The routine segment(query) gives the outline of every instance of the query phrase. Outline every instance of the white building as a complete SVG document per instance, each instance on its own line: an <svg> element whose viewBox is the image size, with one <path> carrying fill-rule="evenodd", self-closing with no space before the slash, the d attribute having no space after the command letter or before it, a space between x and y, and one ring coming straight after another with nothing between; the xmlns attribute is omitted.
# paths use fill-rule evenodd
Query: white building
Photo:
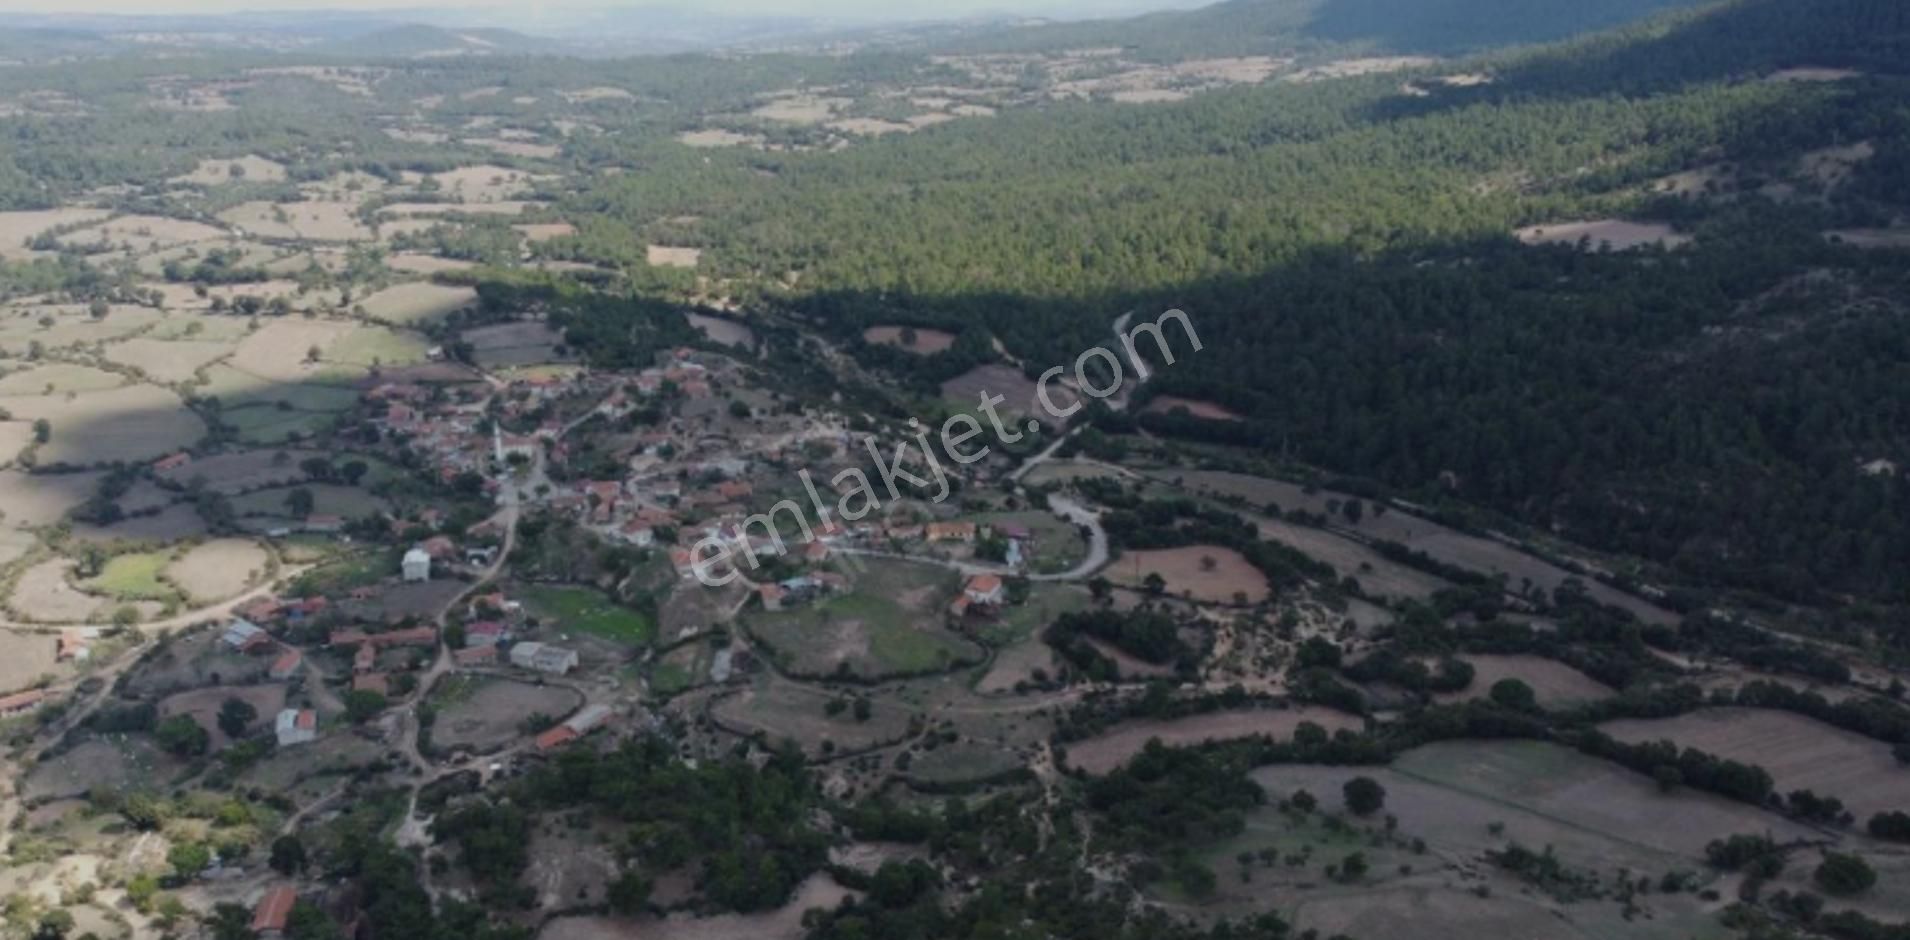
<svg viewBox="0 0 1910 940"><path fill-rule="evenodd" d="M402 562L402 577L405 582L424 582L430 579L432 558L430 554L421 547L413 547L404 556Z"/></svg>
<svg viewBox="0 0 1910 940"><path fill-rule="evenodd" d="M512 646L509 653L512 664L524 669L558 675L566 674L578 666L579 658L575 651L537 642L523 642Z"/></svg>
<svg viewBox="0 0 1910 940"><path fill-rule="evenodd" d="M284 747L311 742L317 738L317 716L313 710L283 709L277 716L275 728L278 745Z"/></svg>

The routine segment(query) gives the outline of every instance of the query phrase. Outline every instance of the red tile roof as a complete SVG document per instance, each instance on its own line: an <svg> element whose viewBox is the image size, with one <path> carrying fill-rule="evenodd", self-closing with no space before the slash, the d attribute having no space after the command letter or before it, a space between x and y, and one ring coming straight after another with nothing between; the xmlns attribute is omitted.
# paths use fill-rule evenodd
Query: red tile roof
<svg viewBox="0 0 1910 940"><path fill-rule="evenodd" d="M283 931L286 927L290 912L297 900L297 894L293 886L281 885L268 890L257 906L251 925L253 932Z"/></svg>

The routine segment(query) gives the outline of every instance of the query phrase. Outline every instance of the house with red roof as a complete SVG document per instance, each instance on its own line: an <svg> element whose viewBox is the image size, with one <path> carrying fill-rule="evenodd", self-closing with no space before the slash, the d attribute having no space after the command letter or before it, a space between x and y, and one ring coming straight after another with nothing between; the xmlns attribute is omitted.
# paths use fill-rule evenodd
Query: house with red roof
<svg viewBox="0 0 1910 940"><path fill-rule="evenodd" d="M255 908L250 928L262 938L274 938L282 936L288 924L290 912L297 902L296 890L290 885L279 885L268 890Z"/></svg>

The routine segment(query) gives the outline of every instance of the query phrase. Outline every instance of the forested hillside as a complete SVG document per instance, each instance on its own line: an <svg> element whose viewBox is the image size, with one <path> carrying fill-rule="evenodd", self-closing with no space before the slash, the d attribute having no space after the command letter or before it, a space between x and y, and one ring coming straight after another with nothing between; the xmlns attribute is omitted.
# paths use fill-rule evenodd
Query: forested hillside
<svg viewBox="0 0 1910 940"><path fill-rule="evenodd" d="M1694 5L1701 0L1610 0L1596 4L1563 0L1228 0L1199 10L1156 13L1125 20L1051 24L974 37L958 47L969 51L1009 52L1060 48L1133 47L1158 58L1198 55L1302 54L1347 47L1383 54L1459 55L1510 45L1557 40L1630 22L1661 11Z"/></svg>
<svg viewBox="0 0 1910 940"><path fill-rule="evenodd" d="M1172 428L1374 479L1422 498L1476 503L1597 546L1641 554L1695 583L1744 585L1806 600L1839 590L1900 597L1910 552L1910 499L1900 478L1859 468L1910 461L1903 254L1836 248L1821 233L1837 227L1888 225L1910 194L1910 81L1889 72L1910 58L1910 12L1875 0L1744 0L1536 52L1492 56L1469 65L1494 81L1406 96L1399 76L1225 92L1158 109L1061 106L818 159L769 153L618 180L579 197L579 205L625 221L691 211L710 215L701 235L733 271L800 272L783 302L845 332L894 320L990 331L1033 362L1066 361L1122 310L1184 306L1214 338L1202 360L1159 385L1231 404L1250 420ZM1624 212L1678 225L1697 241L1665 257L1518 246L1508 235L1516 226ZM1728 159L1749 179L1729 198L1664 199L1649 192L1656 179ZM1845 182L1827 188L1797 174L1801 155L1858 143L1875 151ZM1837 83L1779 83L1764 76L1799 64L1852 70ZM1757 180L1790 180L1808 198L1772 197Z"/></svg>

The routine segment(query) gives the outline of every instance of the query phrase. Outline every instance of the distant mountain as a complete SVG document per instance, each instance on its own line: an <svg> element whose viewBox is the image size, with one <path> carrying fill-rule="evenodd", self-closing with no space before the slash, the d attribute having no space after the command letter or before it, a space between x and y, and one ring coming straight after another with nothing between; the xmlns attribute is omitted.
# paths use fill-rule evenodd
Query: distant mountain
<svg viewBox="0 0 1910 940"><path fill-rule="evenodd" d="M565 43L498 28L450 28L414 23L376 29L368 33L330 40L310 47L312 52L329 55L347 55L364 58L413 58L438 56L552 54L566 52Z"/></svg>
<svg viewBox="0 0 1910 940"><path fill-rule="evenodd" d="M1025 25L975 32L961 43L966 50L982 52L1032 51L1065 48L1119 47L1160 56L1274 54L1328 47L1355 48L1377 54L1461 55L1504 46L1546 42L1616 26L1669 10L1700 5L1707 0L1401 0L1229 0L1199 9L1151 13L1131 18Z"/></svg>

